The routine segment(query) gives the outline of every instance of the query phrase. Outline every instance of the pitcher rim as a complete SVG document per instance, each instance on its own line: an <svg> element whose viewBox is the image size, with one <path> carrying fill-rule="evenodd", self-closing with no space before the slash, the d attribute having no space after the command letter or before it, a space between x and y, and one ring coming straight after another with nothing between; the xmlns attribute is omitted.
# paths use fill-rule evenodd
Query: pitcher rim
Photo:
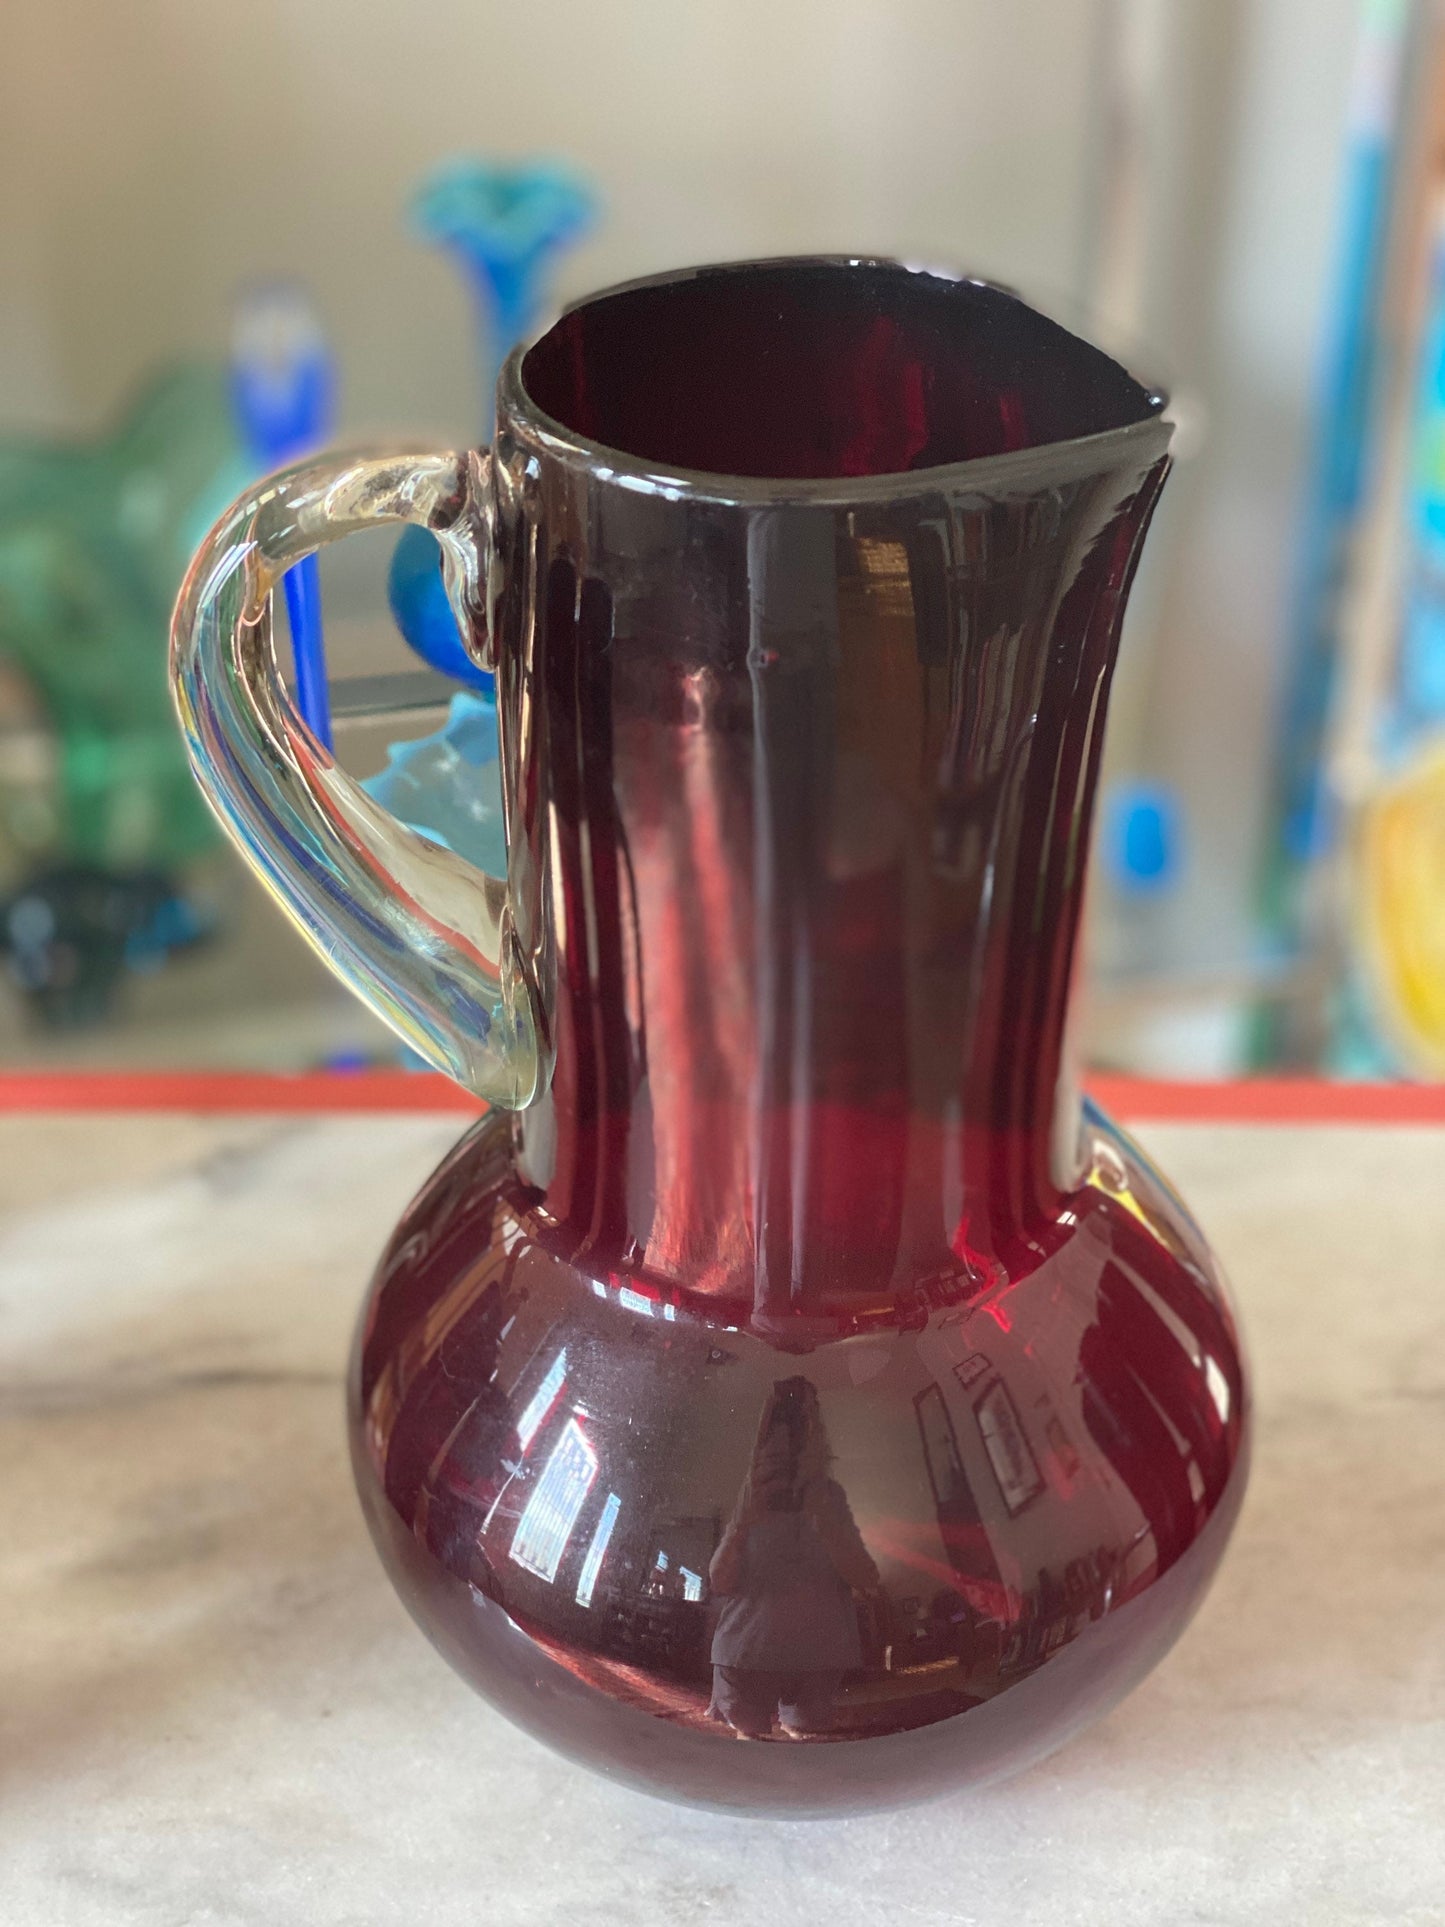
<svg viewBox="0 0 1445 1927"><path fill-rule="evenodd" d="M1000 493L1029 482L1044 472L1061 480L1109 470L1137 443L1141 467L1164 455L1173 433L1168 389L1140 374L1098 341L1063 322L1014 287L964 270L893 256L837 253L759 257L698 264L627 279L590 292L554 310L540 329L511 349L497 381L497 430L521 429L535 448L553 460L589 470L596 480L666 499L710 500L745 507L791 504L835 507L946 492ZM764 477L664 464L588 436L553 417L530 395L522 367L532 348L566 315L624 294L683 283L709 273L817 267L880 269L965 284L1007 297L1059 326L1073 339L1107 357L1144 391L1153 408L1136 420L1081 436L1048 440L1021 449L921 467L858 476Z"/></svg>

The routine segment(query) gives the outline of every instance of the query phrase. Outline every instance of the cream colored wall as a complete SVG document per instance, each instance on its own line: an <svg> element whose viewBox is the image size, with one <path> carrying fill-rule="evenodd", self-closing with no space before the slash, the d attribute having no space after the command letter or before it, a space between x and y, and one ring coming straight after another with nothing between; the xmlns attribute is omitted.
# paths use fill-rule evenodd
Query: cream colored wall
<svg viewBox="0 0 1445 1927"><path fill-rule="evenodd" d="M1077 266L1091 7L1072 0L499 0L433 0L423 9L374 0L8 0L0 82L0 422L87 423L112 404L147 361L222 343L237 281L272 274L307 276L341 354L346 422L454 434L472 428L479 408L465 297L452 269L405 233L402 211L413 183L439 159L458 151L568 155L594 179L607 208L598 236L567 265L567 292L680 262L813 248L880 249L959 259L999 276L1070 291Z"/></svg>

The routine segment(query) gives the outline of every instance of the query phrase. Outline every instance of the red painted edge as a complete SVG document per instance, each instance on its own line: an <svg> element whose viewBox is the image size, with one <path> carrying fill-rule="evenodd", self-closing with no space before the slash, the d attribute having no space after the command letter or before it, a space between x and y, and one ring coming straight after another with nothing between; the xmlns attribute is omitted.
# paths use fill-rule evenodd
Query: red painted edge
<svg viewBox="0 0 1445 1927"><path fill-rule="evenodd" d="M130 1071L0 1070L0 1112L90 1112L167 1111L193 1113L456 1112L475 1116L484 1108L479 1101L440 1074L389 1070L287 1074L239 1071Z"/></svg>
<svg viewBox="0 0 1445 1927"><path fill-rule="evenodd" d="M441 1075L391 1070L281 1074L259 1072L0 1070L0 1112L367 1113L435 1112L476 1115L484 1106ZM1162 1121L1279 1124L1445 1124L1445 1085L1336 1083L1310 1078L1263 1078L1212 1083L1170 1082L1095 1073L1086 1080L1089 1093L1109 1112L1124 1122Z"/></svg>
<svg viewBox="0 0 1445 1927"><path fill-rule="evenodd" d="M1445 1085L1336 1082L1318 1078L1256 1078L1209 1083L1150 1080L1099 1073L1086 1078L1086 1090L1107 1111L1128 1123L1152 1121L1305 1124L1445 1124Z"/></svg>

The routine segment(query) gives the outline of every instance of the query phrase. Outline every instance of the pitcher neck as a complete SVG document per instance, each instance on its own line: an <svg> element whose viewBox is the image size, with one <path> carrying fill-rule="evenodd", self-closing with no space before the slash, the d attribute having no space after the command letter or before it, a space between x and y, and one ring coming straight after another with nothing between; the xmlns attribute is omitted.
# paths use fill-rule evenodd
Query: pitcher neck
<svg viewBox="0 0 1445 1927"><path fill-rule="evenodd" d="M1073 1112L1063 1091L1067 1016L1108 687L1134 558L1165 471L1161 460L1140 475L1083 477L1070 488L905 519L782 512L751 517L727 623L745 639L684 658L635 631L613 592L560 556L543 583L527 686L503 687L503 714L545 701L549 733L537 755L554 955L555 1070L546 1100L520 1122L519 1171L568 1256L647 1291L693 1297L770 1324L889 1316L923 1292L964 1295L1047 1233L1070 1177L1058 1154Z"/></svg>

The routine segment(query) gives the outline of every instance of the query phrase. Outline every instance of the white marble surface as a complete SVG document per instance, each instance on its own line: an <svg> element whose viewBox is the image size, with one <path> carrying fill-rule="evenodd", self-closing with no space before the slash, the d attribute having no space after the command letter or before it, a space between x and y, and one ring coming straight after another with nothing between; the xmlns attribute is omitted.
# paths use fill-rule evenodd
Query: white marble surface
<svg viewBox="0 0 1445 1927"><path fill-rule="evenodd" d="M1253 1491L1220 1581L1175 1654L1110 1720L1009 1786L877 1820L759 1825L666 1808L548 1756L469 1695L412 1628L372 1556L349 1485L338 1378L361 1285L387 1224L456 1131L456 1119L0 1119L0 1922L5 1927L353 1927L710 1922L1092 1927L1445 1922L1445 1131L1419 1129L1157 1127L1142 1132L1191 1201L1234 1273L1257 1368L1259 1421Z"/></svg>

